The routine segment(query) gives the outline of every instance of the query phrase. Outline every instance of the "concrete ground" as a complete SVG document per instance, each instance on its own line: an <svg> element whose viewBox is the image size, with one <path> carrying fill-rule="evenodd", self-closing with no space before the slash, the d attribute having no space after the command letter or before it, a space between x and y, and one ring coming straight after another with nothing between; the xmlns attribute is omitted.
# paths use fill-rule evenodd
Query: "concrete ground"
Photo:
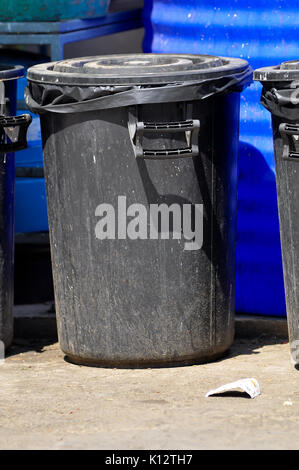
<svg viewBox="0 0 299 470"><path fill-rule="evenodd" d="M52 340L17 340L5 361L0 367L1 386L0 391L0 449L9 449L180 449L299 449L299 371L291 364L288 343L282 338L263 336L258 339L237 339L226 357L214 363L184 367L136 370L97 368L74 365L66 361L57 343ZM205 398L205 393L212 388L244 377L255 377L260 383L261 395L253 400L243 394L234 394Z"/></svg>

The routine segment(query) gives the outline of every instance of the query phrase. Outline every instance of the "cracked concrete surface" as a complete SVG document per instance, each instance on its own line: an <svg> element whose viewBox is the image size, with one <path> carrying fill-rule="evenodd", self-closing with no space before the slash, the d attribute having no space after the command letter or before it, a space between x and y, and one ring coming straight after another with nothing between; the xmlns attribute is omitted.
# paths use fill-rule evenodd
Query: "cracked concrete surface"
<svg viewBox="0 0 299 470"><path fill-rule="evenodd" d="M291 364L288 342L274 337L262 337L258 339L237 339L226 357L216 362L195 366L152 369L114 369L77 366L66 361L57 343L45 340L37 342L25 340L15 343L4 363L0 367L1 388L0 429L0 449L7 449L222 449L299 449L299 371ZM253 400L242 394L234 394L205 398L205 393L212 388L245 377L257 377L261 387L261 395Z"/></svg>

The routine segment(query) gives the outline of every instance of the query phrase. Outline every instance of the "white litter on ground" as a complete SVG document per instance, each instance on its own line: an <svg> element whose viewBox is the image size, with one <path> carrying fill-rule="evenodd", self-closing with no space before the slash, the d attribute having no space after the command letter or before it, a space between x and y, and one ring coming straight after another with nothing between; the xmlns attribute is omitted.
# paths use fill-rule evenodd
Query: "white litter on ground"
<svg viewBox="0 0 299 470"><path fill-rule="evenodd" d="M247 393L251 398L254 398L261 394L260 387L258 381L254 378L244 378L246 379L241 379L234 382L223 385L213 390L211 390L204 396L207 397L217 394L230 391L237 389L241 389L242 391Z"/></svg>

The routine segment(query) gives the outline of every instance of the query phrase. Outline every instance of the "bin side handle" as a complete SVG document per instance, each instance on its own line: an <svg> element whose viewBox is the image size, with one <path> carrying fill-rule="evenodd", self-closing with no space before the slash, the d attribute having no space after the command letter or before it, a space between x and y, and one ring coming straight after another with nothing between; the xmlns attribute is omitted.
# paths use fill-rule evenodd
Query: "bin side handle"
<svg viewBox="0 0 299 470"><path fill-rule="evenodd" d="M134 115L130 113L129 118L128 126L130 137L134 152L135 158L140 158L152 160L157 160L174 159L194 157L199 155L198 136L199 136L200 122L199 120L189 119L184 121L168 122L142 122L137 120ZM143 148L143 136L145 132L156 133L176 133L180 132L185 133L186 139L186 147L178 149L154 150L147 150Z"/></svg>
<svg viewBox="0 0 299 470"><path fill-rule="evenodd" d="M288 160L295 161L299 161L299 124L282 123L279 127L279 131L282 137L283 141L283 159Z"/></svg>
<svg viewBox="0 0 299 470"><path fill-rule="evenodd" d="M10 116L0 115L0 151L5 153L25 149L27 146L27 130L32 120L31 115L27 114L16 116ZM10 140L7 143L7 137Z"/></svg>

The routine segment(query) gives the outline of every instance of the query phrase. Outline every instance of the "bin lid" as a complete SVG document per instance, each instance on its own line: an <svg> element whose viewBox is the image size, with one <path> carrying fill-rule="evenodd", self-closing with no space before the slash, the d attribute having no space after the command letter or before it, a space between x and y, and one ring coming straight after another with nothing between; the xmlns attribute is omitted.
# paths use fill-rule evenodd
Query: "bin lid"
<svg viewBox="0 0 299 470"><path fill-rule="evenodd" d="M40 64L30 68L27 75L29 80L38 82L68 85L89 85L164 84L172 82L179 82L217 78L239 72L247 68L249 64L244 60L207 55L179 54L154 54L133 54L98 56L65 60L44 64Z"/></svg>
<svg viewBox="0 0 299 470"><path fill-rule="evenodd" d="M1 81L6 80L16 79L22 77L24 74L24 67L22 66L16 65L12 65L0 64L0 79Z"/></svg>
<svg viewBox="0 0 299 470"><path fill-rule="evenodd" d="M254 71L254 80L264 82L271 81L291 81L299 79L299 60L294 60L290 61L283 62L279 65L267 67L260 68Z"/></svg>

